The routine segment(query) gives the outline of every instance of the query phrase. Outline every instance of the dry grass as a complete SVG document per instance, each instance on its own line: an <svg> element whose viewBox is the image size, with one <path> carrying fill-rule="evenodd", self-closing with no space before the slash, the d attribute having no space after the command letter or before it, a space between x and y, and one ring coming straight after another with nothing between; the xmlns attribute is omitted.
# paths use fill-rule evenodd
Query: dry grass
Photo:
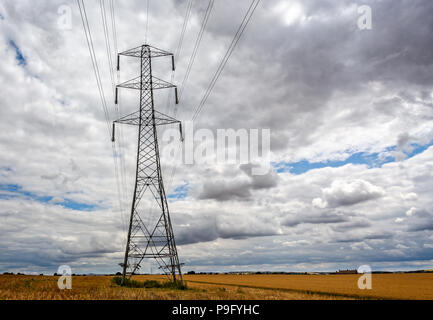
<svg viewBox="0 0 433 320"><path fill-rule="evenodd" d="M124 288L111 284L111 276L81 276L73 277L72 290L66 290L62 291L57 288L57 277L47 276L0 276L0 299L53 300L73 299L78 300L121 300L126 299L133 300L198 299L221 300L231 299L235 300L254 299L266 300L335 299L373 298L404 299L433 299L433 274L385 274L381 275L373 275L373 290L358 290L357 285L358 275L192 275L184 276L188 283L188 290L128 288ZM160 276L135 276L135 280L166 280Z"/></svg>

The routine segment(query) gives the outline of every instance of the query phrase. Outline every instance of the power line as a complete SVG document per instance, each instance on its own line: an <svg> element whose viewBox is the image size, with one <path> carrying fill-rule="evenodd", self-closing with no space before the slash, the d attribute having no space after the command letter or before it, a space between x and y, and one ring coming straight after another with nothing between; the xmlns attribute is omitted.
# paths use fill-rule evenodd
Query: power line
<svg viewBox="0 0 433 320"><path fill-rule="evenodd" d="M126 198L125 193L126 189L125 170L122 151L122 143L119 138L118 144L118 148L114 141L112 144L117 156L114 158L116 169L118 172L116 178L116 182L118 186L119 206L124 232L127 229L125 213L123 206L123 201ZM102 22L102 26L104 33L105 43L111 81L113 93L113 101L114 99L116 84L114 76L114 67L112 50L111 45L107 15L106 13L105 0L99 0ZM117 33L115 28L114 11L114 5L112 0L109 1L109 9L111 20L111 25L113 36L113 42L116 48L115 57L117 54ZM115 109L118 116L120 117L120 110L118 105ZM120 173L120 182L119 179L119 171ZM124 240L126 243L126 236Z"/></svg>
<svg viewBox="0 0 433 320"><path fill-rule="evenodd" d="M87 14L85 6L84 0L77 0L79 10L87 43L97 85L105 118L107 125L108 134L111 139L111 126L109 118L109 113L100 74L100 71L95 51ZM112 153L115 169L115 173L117 186L117 190L119 199L119 209L122 210L121 196L119 182L119 174L118 165L116 159L117 154L115 144L112 144Z"/></svg>
<svg viewBox="0 0 433 320"><path fill-rule="evenodd" d="M117 31L116 22L116 18L114 0L110 0L110 8L112 27L113 36L114 50L114 56L117 57L118 51ZM122 126L119 130L120 134L119 144L120 158L123 173L122 175L126 176L126 171L124 162L123 151L122 152L124 142L123 137L123 131ZM118 98L119 102L117 105L116 111L117 111L119 118L120 116L120 105L121 107L120 100L120 92ZM125 177L122 177L125 192L127 192ZM120 73L121 72L117 71L117 84L120 83Z"/></svg>
<svg viewBox="0 0 433 320"><path fill-rule="evenodd" d="M127 239L126 233L127 227L127 219L125 209L123 205L126 200L128 192L126 180L126 170L124 157L123 153L124 145L123 129L122 126L119 130L119 139L117 139L119 159L120 165L120 178L121 192L119 193L120 201L120 209L122 224L124 232L123 243L125 247ZM114 57L117 57L118 52L117 39L117 35L115 15L115 11L114 0L109 0L109 9L111 20L111 26L114 48ZM117 105L115 105L115 109L118 117L120 117L120 94L118 98L119 101ZM113 95L115 94L115 90L116 84L114 81L114 74L112 78L113 86ZM114 64L112 61L110 67L110 72L114 73ZM117 83L121 82L120 81L120 74L121 73L117 72ZM111 53L111 45L109 49ZM107 34L107 39L110 37ZM108 34L108 26L107 28L107 32ZM116 146L114 141L115 149ZM117 157L115 160L117 161Z"/></svg>
<svg viewBox="0 0 433 320"><path fill-rule="evenodd" d="M195 121L198 117L211 93L214 87L226 65L232 54L239 40L244 32L254 13L260 1L261 0L253 0L234 37L228 49L219 66L208 87L202 99L199 104L196 108L193 115L192 120Z"/></svg>
<svg viewBox="0 0 433 320"><path fill-rule="evenodd" d="M185 73L184 78L180 87L179 101L181 99L193 65L195 61L200 44L202 40L205 29L207 24L214 5L214 0L210 0L207 7L202 21L200 30L195 41L194 48L188 63L187 69ZM180 53L181 41L183 41L184 33L190 13L192 6L192 1L190 0L190 3L188 3L187 12L186 12L180 40L178 46L179 51L178 54ZM170 184L172 183L173 177L176 171L176 166L174 166L171 171L169 183ZM177 116L178 107L176 104L173 117ZM178 146L178 152L181 148L181 146Z"/></svg>
<svg viewBox="0 0 433 320"><path fill-rule="evenodd" d="M118 50L117 41L117 39L116 20L115 19L115 11L114 0L110 0L110 9L112 25L113 36L115 53L117 57Z"/></svg>
<svg viewBox="0 0 433 320"><path fill-rule="evenodd" d="M187 82L198 51L204 32L214 5L214 0L210 0L208 5L202 22L200 31L197 37L194 47L193 52L190 58L186 72L180 88L179 98L181 101L185 87L185 86Z"/></svg>
<svg viewBox="0 0 433 320"><path fill-rule="evenodd" d="M124 141L123 130L122 126L119 130L120 135L120 139L118 139L120 156L121 167L122 179L123 187L125 191L125 194L127 194L126 173L125 163L123 155ZM118 51L117 31L116 22L116 18L114 0L110 0L110 8L112 24L112 27L115 57L117 57ZM121 96L119 91L117 108L116 108L119 118L120 116L121 102ZM117 84L120 83L120 71L117 71Z"/></svg>
<svg viewBox="0 0 433 320"><path fill-rule="evenodd" d="M186 11L182 28L181 34L179 39L178 46L175 52L175 60L178 61L180 53L182 48L183 42L190 16L193 2L195 1L193 0L189 0Z"/></svg>
<svg viewBox="0 0 433 320"><path fill-rule="evenodd" d="M189 0L183 22L182 29L177 48L174 55L176 63L178 60L179 62L179 57L181 52L185 34L186 32L187 25L188 25L191 13L192 5L194 1L195 0ZM170 90L167 97L166 109L166 113L170 112L169 111L170 104L172 100L172 91ZM171 80L170 82L173 83L174 81L175 76L177 68L174 68L176 69L172 71ZM175 107L174 114L178 113L177 112L177 106L175 103Z"/></svg>
<svg viewBox="0 0 433 320"><path fill-rule="evenodd" d="M214 5L214 0L210 0L207 7L202 21L200 30L198 34L195 42L193 51L190 58L185 75L180 88L179 100L181 100L187 82L193 65L195 61L200 44L210 16ZM172 181L177 169L176 165L171 169L169 184L171 185ZM190 13L193 1L190 1L191 5L187 7L187 12L184 18L187 18ZM177 116L178 109L178 105L175 106L173 117ZM180 150L182 145L179 145L177 152ZM181 39L183 39L183 32L182 30ZM185 20L184 26L186 30Z"/></svg>
<svg viewBox="0 0 433 320"><path fill-rule="evenodd" d="M99 68L93 44L93 40L90 29L87 15L85 7L83 0L81 0L81 5L79 0L77 0L83 25L84 30L88 46L93 68L95 76L100 97L105 117L107 125L108 134L111 135L111 129L109 118L109 114L106 101L104 92L101 80Z"/></svg>
<svg viewBox="0 0 433 320"><path fill-rule="evenodd" d="M147 7L146 22L145 40L145 43L147 43L148 35L149 18L149 4L150 0L147 0Z"/></svg>
<svg viewBox="0 0 433 320"><path fill-rule="evenodd" d="M102 25L104 33L106 48L107 55L109 66L110 75L111 81L113 88L113 95L114 97L115 87L114 72L112 54L110 41L106 13L104 0L99 0L102 21Z"/></svg>
<svg viewBox="0 0 433 320"><path fill-rule="evenodd" d="M260 0L253 0L244 17L230 45L216 72L209 85L202 99L197 107L196 107L191 120L195 121L198 117L204 106L216 83L220 76L228 61L236 46L238 42L245 30L252 17L254 12L259 4ZM170 185L172 182L177 169L177 164L172 168L170 180ZM178 150L179 152L180 148L179 146Z"/></svg>

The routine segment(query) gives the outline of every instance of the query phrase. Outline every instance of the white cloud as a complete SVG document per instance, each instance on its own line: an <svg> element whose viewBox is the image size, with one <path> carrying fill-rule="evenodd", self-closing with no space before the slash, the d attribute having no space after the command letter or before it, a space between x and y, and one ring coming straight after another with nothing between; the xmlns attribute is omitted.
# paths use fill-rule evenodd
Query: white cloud
<svg viewBox="0 0 433 320"><path fill-rule="evenodd" d="M312 204L314 207L323 209L327 207L328 203L320 198L315 198L312 200Z"/></svg>
<svg viewBox="0 0 433 320"><path fill-rule="evenodd" d="M291 25L297 22L301 22L305 20L306 19L302 5L297 1L292 1L288 2L286 1L282 1L276 5L273 10L276 14L280 14L284 21L287 25Z"/></svg>
<svg viewBox="0 0 433 320"><path fill-rule="evenodd" d="M282 245L286 247L302 246L307 245L311 245L311 242L310 242L306 240L298 240L296 241L288 241L282 242Z"/></svg>
<svg viewBox="0 0 433 320"><path fill-rule="evenodd" d="M374 185L367 181L359 179L349 181L345 180L334 180L329 188L324 188L322 192L323 196L323 199L317 198L313 200L313 205L323 208L330 206L332 208L343 206L349 206L384 196L385 192L382 188Z"/></svg>
<svg viewBox="0 0 433 320"><path fill-rule="evenodd" d="M410 217L411 216L415 215L417 211L417 208L413 207L410 208L410 209L406 211L406 215Z"/></svg>
<svg viewBox="0 0 433 320"><path fill-rule="evenodd" d="M418 199L418 195L416 193L412 192L405 194L401 194L402 199L409 201L414 201Z"/></svg>
<svg viewBox="0 0 433 320"><path fill-rule="evenodd" d="M351 246L352 250L373 250L373 248L367 244L363 242L359 242L359 243L352 244Z"/></svg>

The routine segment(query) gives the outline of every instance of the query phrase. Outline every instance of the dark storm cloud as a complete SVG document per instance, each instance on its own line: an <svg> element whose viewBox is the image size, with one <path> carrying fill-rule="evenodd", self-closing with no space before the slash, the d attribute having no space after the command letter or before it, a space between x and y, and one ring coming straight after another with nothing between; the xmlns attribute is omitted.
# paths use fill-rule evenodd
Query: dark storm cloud
<svg viewBox="0 0 433 320"><path fill-rule="evenodd" d="M332 226L332 229L337 232L349 232L354 229L365 228L371 227L372 225L371 223L365 220L363 221L356 221L344 223L338 225Z"/></svg>
<svg viewBox="0 0 433 320"><path fill-rule="evenodd" d="M298 215L295 217L286 218L282 223L285 226L289 227L293 227L302 224L336 224L346 222L349 220L349 215L341 212L336 212L331 211L323 213L319 212L318 211L317 215L312 215L306 216L302 215Z"/></svg>
<svg viewBox="0 0 433 320"><path fill-rule="evenodd" d="M413 268L412 261L425 261L425 265L429 265L429 253L432 250L407 250L396 256L394 251L395 245L392 238L370 240L368 244L372 246L370 250L352 249L354 243L350 242L328 243L318 242L310 246L296 246L292 247L276 246L279 250L268 250L268 247L242 252L228 251L232 253L216 258L206 258L196 257L188 261L188 265L201 266L247 266L251 265L256 266L249 270L265 270L276 265L278 270L285 271L295 271L300 270L298 264L311 264L311 267L305 270L309 270L316 264L322 265L316 271L335 271L342 268L355 267L365 264L366 258L374 270L383 270L383 264L392 263L390 264L400 263ZM248 239L248 244L253 247L262 239ZM374 245L373 241L379 241L384 240L378 245ZM273 265L268 264L269 261L273 261ZM218 247L218 252L223 252ZM326 252L326 256L320 253Z"/></svg>
<svg viewBox="0 0 433 320"><path fill-rule="evenodd" d="M433 79L431 68L432 57L429 53L433 47L433 41L429 35L432 25L430 17L433 12L433 3L426 1L411 3L402 0L396 1L366 2L372 6L374 23L372 32L360 32L356 25L358 17L355 9L349 14L340 14L354 3L347 1L302 1L305 16L312 18L314 22L288 25L271 14L263 14L255 16L248 33L244 38L224 74L224 80L229 84L238 84L232 87L234 108L227 108L227 112L221 112L221 107L225 104L215 96L215 107L209 102L208 116L204 115L203 121L214 123L218 126L228 123L237 128L246 126L272 128L272 149L276 151L283 150L289 147L311 145L317 137L316 133L318 128L325 126L332 116L333 108L326 106L335 92L342 92L349 95L357 93L370 83L377 81L383 82L392 89L398 88L402 92L409 91L416 85L427 91ZM347 105L347 121L356 125L361 125L375 113L385 111L383 107L373 108L364 105L361 111L354 106ZM266 106L266 110L257 109L255 113L248 113L247 120L244 113L252 106L254 101ZM244 50L248 50L248 67L242 67L246 64L240 57ZM276 3L270 2L261 5L271 13ZM237 104L238 99L234 96L242 97L243 105ZM210 25L220 25L223 21L213 21ZM217 28L211 29L216 36L220 35ZM389 109L393 117L398 108ZM248 83L254 83L254 88L248 89ZM267 92L268 86L276 89ZM253 79L261 79L258 84Z"/></svg>
<svg viewBox="0 0 433 320"><path fill-rule="evenodd" d="M386 232L387 233L382 233L368 234L357 236L352 236L350 235L343 238L338 238L334 241L344 243L361 242L367 240L376 240L391 239L393 236L393 234Z"/></svg>
<svg viewBox="0 0 433 320"><path fill-rule="evenodd" d="M431 221L426 221L423 223L419 223L415 225L408 228L408 231L433 231L433 222Z"/></svg>
<svg viewBox="0 0 433 320"><path fill-rule="evenodd" d="M202 192L200 193L199 198L203 200L208 199L213 199L218 201L241 200L246 200L250 198L251 194L248 182L237 182L217 181L215 182L209 181L204 183Z"/></svg>
<svg viewBox="0 0 433 320"><path fill-rule="evenodd" d="M278 185L279 177L275 172L271 171L264 175L253 175L252 172L254 165L250 164L246 164L239 167L243 174L236 176L229 176L233 173L228 173L224 180L206 181L203 185L203 189L199 196L199 199L213 199L218 201L241 200L249 200L251 197L254 190L264 190L273 188Z"/></svg>
<svg viewBox="0 0 433 320"><path fill-rule="evenodd" d="M408 231L416 232L423 231L429 231L433 230L433 214L429 211L421 209L422 210L416 210L410 215L409 216L408 227Z"/></svg>
<svg viewBox="0 0 433 320"><path fill-rule="evenodd" d="M222 218L223 214L222 212L209 215L211 214L205 214L200 216L180 215L176 218L177 224L175 228L177 240L175 241L180 245L192 244L196 243L212 241L218 239L241 239L276 235L277 233L273 228L268 225L260 225L251 221L250 224L247 220L240 222L227 220Z"/></svg>
<svg viewBox="0 0 433 320"><path fill-rule="evenodd" d="M113 237L118 231L119 226L109 216L106 212L99 211L92 214L69 210L58 206L41 203L24 199L18 199L14 202L1 200L3 211L0 215L4 223L0 224L0 268L9 269L15 267L33 271L38 270L55 269L63 263L73 264L79 261L97 258L102 259L108 254L116 253L120 248L119 240L117 235ZM107 233L108 229L112 231Z"/></svg>
<svg viewBox="0 0 433 320"><path fill-rule="evenodd" d="M251 188L254 189L268 189L276 187L278 184L279 178L277 174L273 171L271 169L270 172L264 175L253 175L252 171L254 167L258 168L258 165L248 164L244 164L239 167L242 171L250 177L251 181Z"/></svg>

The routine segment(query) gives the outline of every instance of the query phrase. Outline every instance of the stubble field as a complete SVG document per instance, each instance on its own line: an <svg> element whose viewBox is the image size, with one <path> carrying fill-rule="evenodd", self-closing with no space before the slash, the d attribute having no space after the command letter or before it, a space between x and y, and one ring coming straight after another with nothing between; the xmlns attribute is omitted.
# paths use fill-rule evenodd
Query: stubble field
<svg viewBox="0 0 433 320"><path fill-rule="evenodd" d="M128 299L133 300L141 299L146 300L183 299L190 300L200 299L221 300L229 299L238 300L294 300L365 299L433 299L433 274L372 274L372 290L360 290L357 286L359 275L187 275L183 278L187 281L188 290L129 288L119 287L111 283L112 276L73 276L71 290L59 290L57 286L58 277L50 276L28 276L6 275L0 276L0 299L27 300L61 300L65 299L82 300L99 300L103 299L116 300ZM134 276L135 280L152 280L165 281L166 277L155 275Z"/></svg>

